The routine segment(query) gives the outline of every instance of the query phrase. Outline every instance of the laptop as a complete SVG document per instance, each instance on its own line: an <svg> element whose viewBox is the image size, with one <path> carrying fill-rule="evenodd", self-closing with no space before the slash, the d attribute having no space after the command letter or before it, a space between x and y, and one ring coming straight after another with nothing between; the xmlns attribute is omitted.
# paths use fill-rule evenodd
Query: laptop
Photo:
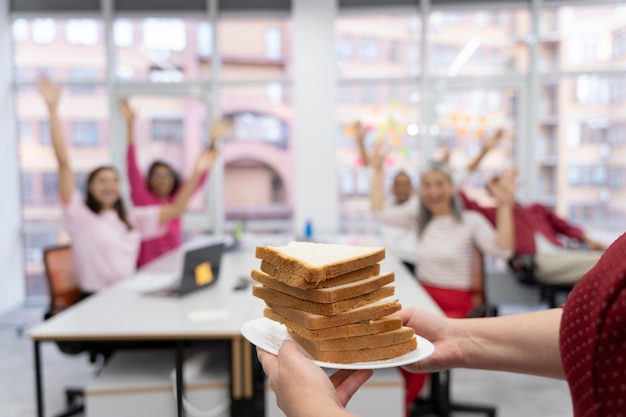
<svg viewBox="0 0 626 417"><path fill-rule="evenodd" d="M146 295L154 295L176 297L183 296L202 288L207 287L215 283L219 277L221 259L225 249L225 243L217 243L197 248L187 250L184 255L184 260L181 277L172 284L156 289L145 292Z"/></svg>

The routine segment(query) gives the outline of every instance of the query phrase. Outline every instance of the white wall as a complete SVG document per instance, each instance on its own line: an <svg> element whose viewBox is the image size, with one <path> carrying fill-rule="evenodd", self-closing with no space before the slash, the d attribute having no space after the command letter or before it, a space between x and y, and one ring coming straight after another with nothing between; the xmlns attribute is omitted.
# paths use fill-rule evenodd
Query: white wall
<svg viewBox="0 0 626 417"><path fill-rule="evenodd" d="M337 12L337 0L293 0L292 5L293 30L294 90L295 181L294 220L295 234L302 235L307 218L313 221L314 234L332 234L337 232L339 223L338 215L339 211L336 153L336 68L334 40L334 25Z"/></svg>
<svg viewBox="0 0 626 417"><path fill-rule="evenodd" d="M17 137L15 127L15 117L11 86L11 59L10 28L8 13L8 6L9 0L0 0L0 123L2 134L0 141L0 188L3 200L0 207L0 314L18 306L25 300L24 274L22 256L20 194L19 186L20 182L18 162Z"/></svg>

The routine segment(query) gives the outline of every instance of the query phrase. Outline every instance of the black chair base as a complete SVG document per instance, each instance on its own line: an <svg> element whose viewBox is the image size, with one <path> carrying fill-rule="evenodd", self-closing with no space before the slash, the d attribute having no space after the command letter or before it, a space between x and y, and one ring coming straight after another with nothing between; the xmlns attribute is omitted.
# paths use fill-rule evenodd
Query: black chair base
<svg viewBox="0 0 626 417"><path fill-rule="evenodd" d="M428 398L418 398L412 405L410 412L410 417L431 416L446 417L450 417L452 412L469 412L483 414L489 417L496 417L496 408L492 406L488 406L460 403L451 402L450 397L450 371L445 371L436 373L430 375L430 392Z"/></svg>
<svg viewBox="0 0 626 417"><path fill-rule="evenodd" d="M60 413L55 415L55 417L70 417L84 412L84 390L77 388L73 388L71 389L66 389L65 393L66 399L66 403L67 409Z"/></svg>

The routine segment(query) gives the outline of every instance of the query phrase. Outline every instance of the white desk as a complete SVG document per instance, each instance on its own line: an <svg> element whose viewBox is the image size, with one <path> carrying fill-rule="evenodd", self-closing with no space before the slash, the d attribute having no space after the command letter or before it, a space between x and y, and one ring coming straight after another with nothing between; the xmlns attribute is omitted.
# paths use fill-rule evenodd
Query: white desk
<svg viewBox="0 0 626 417"><path fill-rule="evenodd" d="M286 244L290 239L273 237L260 240L224 254L219 277L216 284L181 298L173 298L143 295L143 291L173 279L180 273L183 250L174 251L151 263L136 274L133 278L94 295L35 327L27 333L34 342L38 417L44 417L41 361L39 347L40 342L57 341L171 341L177 343L177 368L182 369L182 346L185 342L197 340L225 340L231 342L231 394L234 406L230 414L239 416L253 412L255 392L255 365L256 357L251 345L241 336L240 327L246 321L263 316L264 303L251 295L250 287L235 292L234 288L241 278L248 278L251 270L259 267L260 261L253 256L257 244ZM388 254L382 265L382 271L395 271L396 294L403 306L416 306L437 312L441 311L397 259ZM182 374L177 372L178 387L182 392ZM195 242L184 247L196 246L199 242ZM182 406L178 413L182 416Z"/></svg>

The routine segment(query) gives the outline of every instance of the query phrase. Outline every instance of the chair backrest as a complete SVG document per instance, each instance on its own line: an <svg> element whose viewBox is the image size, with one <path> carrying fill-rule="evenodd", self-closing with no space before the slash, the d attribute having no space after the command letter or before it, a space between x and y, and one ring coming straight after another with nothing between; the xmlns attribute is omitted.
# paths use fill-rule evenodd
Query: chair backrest
<svg viewBox="0 0 626 417"><path fill-rule="evenodd" d="M49 290L50 300L50 307L45 316L46 319L73 305L79 300L80 294L80 288L75 266L73 252L70 245L64 245L45 249L43 255L44 263Z"/></svg>

